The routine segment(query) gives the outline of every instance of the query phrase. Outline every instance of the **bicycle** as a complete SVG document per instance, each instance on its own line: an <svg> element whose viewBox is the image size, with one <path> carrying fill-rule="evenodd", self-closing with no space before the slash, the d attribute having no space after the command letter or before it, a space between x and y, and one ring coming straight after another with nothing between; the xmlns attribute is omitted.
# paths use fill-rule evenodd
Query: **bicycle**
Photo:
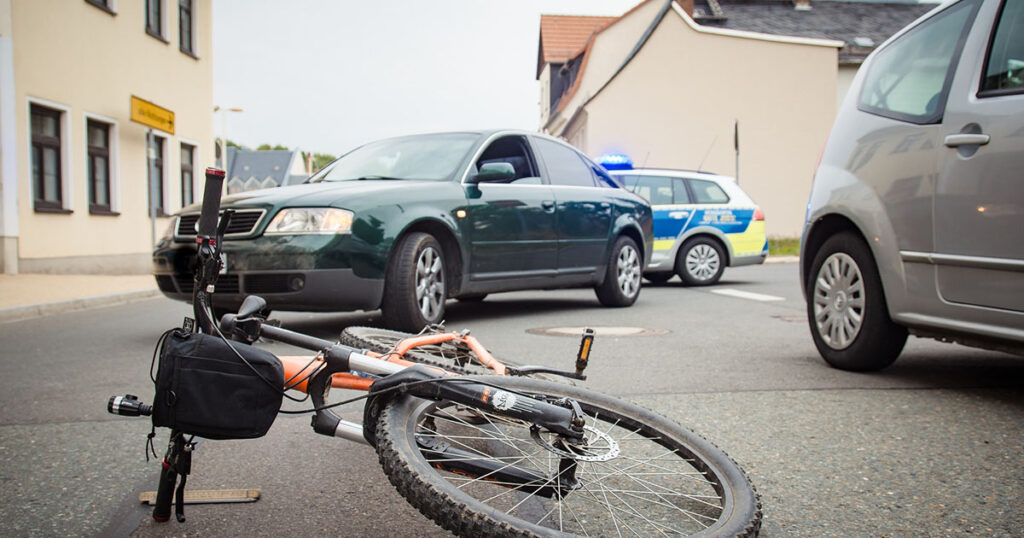
<svg viewBox="0 0 1024 538"><path fill-rule="evenodd" d="M258 315L267 303L258 297L248 297L235 315L225 315L217 326L210 316L210 296L219 268L220 235L231 215L226 211L217 227L223 172L209 168L199 230L194 310L200 333L233 338L232 345L243 346L264 337L313 351L314 357L277 356L283 368L284 388L309 394L314 432L372 446L389 481L407 501L443 528L461 536L646 535L757 536L762 518L759 497L742 469L718 448L694 432L638 406L578 387L527 377L536 374L582 379L593 335L583 340L575 372L501 363L468 334L433 331L418 336L373 329L352 331L342 337L354 345L331 342L272 325ZM172 429L152 517L168 520L177 476L182 475L176 502L178 519L183 521L182 492L194 445L182 431ZM346 402L326 403L331 387L367 391L363 424L342 420L331 409ZM130 396L110 398L109 412L129 416L151 415L154 409ZM502 375L472 375L489 371Z"/></svg>

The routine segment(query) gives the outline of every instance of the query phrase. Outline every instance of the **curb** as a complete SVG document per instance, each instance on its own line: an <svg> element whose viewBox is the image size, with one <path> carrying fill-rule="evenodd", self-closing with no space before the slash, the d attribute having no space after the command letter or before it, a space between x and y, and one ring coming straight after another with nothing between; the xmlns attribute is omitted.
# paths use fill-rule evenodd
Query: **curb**
<svg viewBox="0 0 1024 538"><path fill-rule="evenodd" d="M83 310L132 302L162 296L158 289L125 292L51 302L4 308L0 308L0 323L4 323L47 316L60 313Z"/></svg>

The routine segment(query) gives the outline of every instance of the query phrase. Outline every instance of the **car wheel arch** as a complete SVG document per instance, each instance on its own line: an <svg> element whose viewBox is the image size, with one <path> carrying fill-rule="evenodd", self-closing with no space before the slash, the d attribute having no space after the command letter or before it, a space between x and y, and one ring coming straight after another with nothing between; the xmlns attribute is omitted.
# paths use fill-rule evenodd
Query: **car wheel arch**
<svg viewBox="0 0 1024 538"><path fill-rule="evenodd" d="M431 235L441 246L445 263L448 297L452 297L458 294L462 286L464 259L462 248L454 231L441 222L432 220L424 219L412 223L404 229L395 239L392 244L393 247L400 244L402 240L410 234L419 232ZM388 263L390 265L396 253L392 247Z"/></svg>
<svg viewBox="0 0 1024 538"><path fill-rule="evenodd" d="M901 263L894 267L883 266L883 257L879 254L877 241L869 240L869 237L875 237L884 232L869 233L850 216L836 213L827 213L816 219L803 239L800 258L801 288L806 300L807 288L810 282L815 276L811 274L812 264L820 249L829 238L844 232L851 232L857 235L867 246L879 273L879 279L889 315L893 320L898 322L899 314L899 306L906 302L900 299L906 295L905 271ZM893 233L890 227L889 234Z"/></svg>

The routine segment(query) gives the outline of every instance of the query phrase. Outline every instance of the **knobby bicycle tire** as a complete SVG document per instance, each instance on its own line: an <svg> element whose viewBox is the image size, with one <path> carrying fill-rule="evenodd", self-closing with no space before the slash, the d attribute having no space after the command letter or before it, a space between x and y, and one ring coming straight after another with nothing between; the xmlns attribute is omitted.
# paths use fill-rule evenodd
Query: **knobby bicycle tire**
<svg viewBox="0 0 1024 538"><path fill-rule="evenodd" d="M493 370L479 362L475 354L465 345L453 342L418 346L405 353L402 358L411 362L441 367L450 372L468 375L487 375L494 374ZM372 327L352 326L344 329L340 339L341 343L356 348L369 350L384 355L394 351L396 344L401 340L418 336L414 334ZM504 360L500 361L507 365L515 365L516 363Z"/></svg>
<svg viewBox="0 0 1024 538"><path fill-rule="evenodd" d="M569 397L577 401L587 415L588 461L575 461L579 488L564 494L536 495L539 481L502 485L492 476L475 476L438 469L446 465L438 459L428 459L421 447L457 447L458 458L488 460L492 468L504 470L510 467L546 477L552 485L561 459L541 435L531 434L529 425L495 413L407 396L391 401L383 410L376 425L377 453L388 479L411 504L444 528L460 536L647 536L652 535L757 536L762 516L758 496L741 468L722 451L697 434L638 406L577 387L531 379L490 376L477 378L515 392L548 399Z"/></svg>

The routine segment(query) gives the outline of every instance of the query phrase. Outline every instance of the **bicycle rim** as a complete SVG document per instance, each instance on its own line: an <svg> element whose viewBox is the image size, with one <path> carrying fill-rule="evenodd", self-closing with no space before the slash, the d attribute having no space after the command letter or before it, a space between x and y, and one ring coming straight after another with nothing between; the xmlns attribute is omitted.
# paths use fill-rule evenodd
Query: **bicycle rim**
<svg viewBox="0 0 1024 538"><path fill-rule="evenodd" d="M458 343L446 342L439 344L433 344L418 346L405 353L402 358L411 362L441 367L450 372L471 375L487 375L495 373L492 369L482 364L468 347ZM415 337L414 334L371 327L360 327L354 326L345 328L341 336L341 343L357 348L366 349L385 355L395 350L395 346L403 339ZM506 364L516 364L502 360Z"/></svg>
<svg viewBox="0 0 1024 538"><path fill-rule="evenodd" d="M537 397L571 397L577 401L587 415L589 445L583 458L574 461L578 486L561 494L540 495L537 480L528 485L497 481L498 471L512 470L543 477L554 488L563 457L552 450L544 436L531 435L528 424L476 409L468 410L447 402L431 402L409 397L390 402L377 424L378 456L391 482L408 501L445 528L459 535L518 536L574 535L591 536L756 536L762 518L758 498L742 470L725 453L693 432L637 406L579 388L535 380L490 377L487 381ZM485 460L496 471L477 476L443 470L451 465L423 446L454 446L465 459Z"/></svg>

